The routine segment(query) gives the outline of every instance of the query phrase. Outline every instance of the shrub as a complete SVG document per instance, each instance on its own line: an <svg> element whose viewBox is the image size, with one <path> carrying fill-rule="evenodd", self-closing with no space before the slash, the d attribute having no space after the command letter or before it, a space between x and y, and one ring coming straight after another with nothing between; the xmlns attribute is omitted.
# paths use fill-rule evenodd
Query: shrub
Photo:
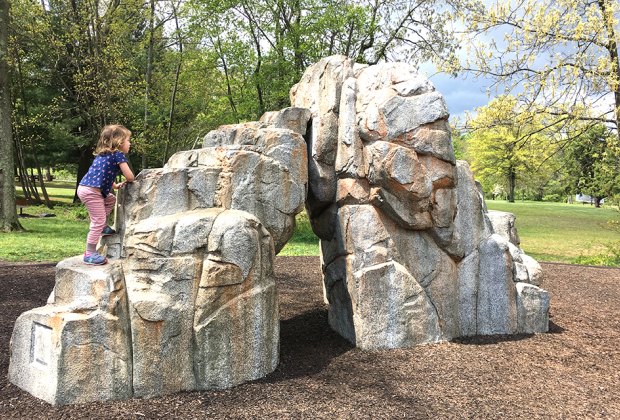
<svg viewBox="0 0 620 420"><path fill-rule="evenodd" d="M83 204L75 204L73 205L66 205L62 206L65 210L68 218L75 220L88 220L88 212Z"/></svg>
<svg viewBox="0 0 620 420"><path fill-rule="evenodd" d="M543 196L542 201L549 202L564 202L565 197L559 194L548 194Z"/></svg>
<svg viewBox="0 0 620 420"><path fill-rule="evenodd" d="M612 266L620 267L620 241L604 245L608 248L604 253L592 256L586 256L582 255L571 261L576 264L587 265Z"/></svg>

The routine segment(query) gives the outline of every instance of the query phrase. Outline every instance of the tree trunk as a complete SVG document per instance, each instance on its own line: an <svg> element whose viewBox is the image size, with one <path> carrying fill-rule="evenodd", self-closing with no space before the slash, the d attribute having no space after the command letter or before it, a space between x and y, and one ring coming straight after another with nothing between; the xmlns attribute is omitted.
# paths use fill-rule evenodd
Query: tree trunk
<svg viewBox="0 0 620 420"><path fill-rule="evenodd" d="M17 161L17 165L19 174L20 182L24 196L27 201L31 201L32 200L40 204L40 199L36 190L30 181L25 163L22 149L21 144L16 133L13 137L13 143L15 148Z"/></svg>
<svg viewBox="0 0 620 420"><path fill-rule="evenodd" d="M295 0L292 2L293 12L293 20L292 29L294 57L295 71L296 80L299 80L304 70L304 63L303 54L301 46L301 36L300 32L301 30L300 25L302 13L301 7L300 0Z"/></svg>
<svg viewBox="0 0 620 420"><path fill-rule="evenodd" d="M45 186L44 179L40 164L39 165L38 158L36 158L36 151L34 151L39 183L39 185L43 194L45 201L47 207L51 209L53 208L53 206L50 200Z"/></svg>
<svg viewBox="0 0 620 420"><path fill-rule="evenodd" d="M175 79L170 101L170 107L168 124L167 128L166 141L162 166L163 166L167 163L171 139L171 134L174 114L175 108L175 104L178 87L179 78L183 59L183 44L180 32L176 7L172 3L177 34L177 39L179 51L179 61L178 61L175 73Z"/></svg>
<svg viewBox="0 0 620 420"><path fill-rule="evenodd" d="M82 178L84 177L88 170L92 161L92 149L88 146L80 149L80 157L78 162L78 166L76 186L73 201L75 203L79 203L80 201L77 195L77 189Z"/></svg>
<svg viewBox="0 0 620 420"><path fill-rule="evenodd" d="M612 72L614 73L611 77L612 83L610 87L614 95L615 111L615 117L616 133L620 139L620 54L618 50L616 27L614 25L615 16L611 12L612 7L609 0L598 0L598 5L602 13L605 28L607 31L607 36L608 42L605 46L610 56L612 67Z"/></svg>
<svg viewBox="0 0 620 420"><path fill-rule="evenodd" d="M508 194L508 201L512 203L516 202L515 201L515 196L516 178L516 174L515 170L512 166L509 168L508 181L509 186L508 184L509 189Z"/></svg>
<svg viewBox="0 0 620 420"><path fill-rule="evenodd" d="M155 0L150 0L149 32L149 39L147 53L147 59L145 77L145 87L144 110L143 140L145 145L149 143L150 136L149 127L149 112L150 93L152 77L153 60L154 40L154 31L155 9ZM142 169L146 169L147 161L146 152L143 150L142 159Z"/></svg>
<svg viewBox="0 0 620 420"><path fill-rule="evenodd" d="M595 198L594 196L594 204L595 208L600 208L601 206L601 201L602 201L604 197L600 197L596 196Z"/></svg>
<svg viewBox="0 0 620 420"><path fill-rule="evenodd" d="M17 218L15 195L14 174L14 158L11 119L11 102L9 94L8 68L6 60L7 52L7 43L9 19L9 4L8 0L0 0L0 231L6 231L21 230L22 228Z"/></svg>
<svg viewBox="0 0 620 420"><path fill-rule="evenodd" d="M227 63L224 54L222 50L220 37L218 35L217 46L220 60L222 64L226 82L227 88L227 96L233 115L235 123L239 123L239 117L235 103L233 98L233 94L229 75Z"/></svg>

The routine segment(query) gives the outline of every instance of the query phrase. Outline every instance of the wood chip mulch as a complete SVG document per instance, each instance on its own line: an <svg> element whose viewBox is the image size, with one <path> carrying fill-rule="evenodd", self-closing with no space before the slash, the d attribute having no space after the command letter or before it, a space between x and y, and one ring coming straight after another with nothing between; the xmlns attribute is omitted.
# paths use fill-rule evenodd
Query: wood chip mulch
<svg viewBox="0 0 620 420"><path fill-rule="evenodd" d="M54 283L54 268L48 264L0 264L0 419L134 419L275 418L316 419L459 418L620 418L620 269L544 263L545 288L551 292L551 331L547 334L479 337L400 350L369 352L359 350L330 330L321 291L319 259L315 257L277 257L275 268L279 287L281 318L281 359L277 370L263 379L223 391L189 392L149 399L136 399L54 407L7 383L9 341L15 320L21 312L44 305Z"/></svg>

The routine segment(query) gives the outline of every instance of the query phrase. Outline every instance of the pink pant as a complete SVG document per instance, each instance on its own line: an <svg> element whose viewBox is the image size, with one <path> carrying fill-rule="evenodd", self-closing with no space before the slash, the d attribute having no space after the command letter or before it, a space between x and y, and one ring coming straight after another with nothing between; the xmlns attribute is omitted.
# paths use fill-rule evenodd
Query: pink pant
<svg viewBox="0 0 620 420"><path fill-rule="evenodd" d="M107 197L103 198L99 189L80 185L77 190L77 194L80 199L87 209L91 220L89 232L87 238L87 244L97 244L101 236L103 228L106 226L107 217L114 208L116 201L114 194L110 193Z"/></svg>

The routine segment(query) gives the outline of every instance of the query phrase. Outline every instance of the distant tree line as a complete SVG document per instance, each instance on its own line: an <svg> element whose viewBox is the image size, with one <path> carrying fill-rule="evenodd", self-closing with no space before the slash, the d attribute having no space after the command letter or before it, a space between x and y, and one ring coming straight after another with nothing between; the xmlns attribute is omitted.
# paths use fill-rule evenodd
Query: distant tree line
<svg viewBox="0 0 620 420"><path fill-rule="evenodd" d="M466 122L466 132L455 133L454 139L458 156L469 161L487 196L495 198L500 197L514 203L516 199L566 201L576 194L590 195L597 208L605 197L608 203L618 205L620 201L620 142L615 132L600 122L574 120L570 123L553 124L560 117L539 113L532 114L513 96L500 96L478 110L477 114Z"/></svg>

